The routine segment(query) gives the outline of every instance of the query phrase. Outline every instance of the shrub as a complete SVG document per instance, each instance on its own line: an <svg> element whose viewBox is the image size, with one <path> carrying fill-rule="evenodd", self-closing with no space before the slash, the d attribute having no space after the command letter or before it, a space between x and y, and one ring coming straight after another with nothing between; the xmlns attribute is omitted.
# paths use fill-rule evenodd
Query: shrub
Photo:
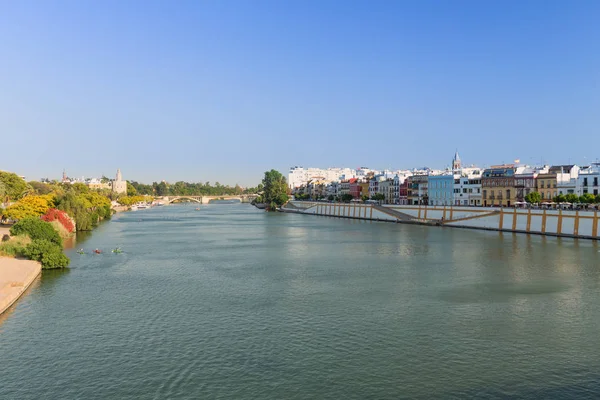
<svg viewBox="0 0 600 400"><path fill-rule="evenodd" d="M10 228L10 232L12 236L21 235L27 235L33 240L37 240L41 239L46 240L62 247L62 239L56 230L47 222L41 220L41 219L33 217L31 218L22 219Z"/></svg>
<svg viewBox="0 0 600 400"><path fill-rule="evenodd" d="M59 221L62 226L70 233L73 233L75 230L75 225L71 219L66 212L57 209L51 208L40 218L44 221L49 222L55 221Z"/></svg>
<svg viewBox="0 0 600 400"><path fill-rule="evenodd" d="M26 248L19 243L10 241L0 243L0 255L5 256L12 257L23 256L24 250Z"/></svg>
<svg viewBox="0 0 600 400"><path fill-rule="evenodd" d="M44 239L36 239L26 246L24 250L23 255L32 260L41 262L43 269L48 269L63 268L69 265L70 260L62 251L60 247L54 243Z"/></svg>

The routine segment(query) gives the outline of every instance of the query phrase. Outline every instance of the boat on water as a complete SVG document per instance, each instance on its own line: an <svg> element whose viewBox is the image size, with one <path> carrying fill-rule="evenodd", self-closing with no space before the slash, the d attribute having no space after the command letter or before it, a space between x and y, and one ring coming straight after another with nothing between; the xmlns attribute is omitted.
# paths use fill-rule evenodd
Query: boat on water
<svg viewBox="0 0 600 400"><path fill-rule="evenodd" d="M147 203L137 203L136 205L138 210L141 209L151 208L150 207Z"/></svg>
<svg viewBox="0 0 600 400"><path fill-rule="evenodd" d="M115 254L122 253L122 250L118 247L114 249L113 248L112 253L117 253Z"/></svg>
<svg viewBox="0 0 600 400"><path fill-rule="evenodd" d="M97 249L95 249L94 252L96 254L100 254L103 252L101 250Z"/></svg>
<svg viewBox="0 0 600 400"><path fill-rule="evenodd" d="M85 254L85 251L82 249L81 249L76 252L79 254Z"/></svg>

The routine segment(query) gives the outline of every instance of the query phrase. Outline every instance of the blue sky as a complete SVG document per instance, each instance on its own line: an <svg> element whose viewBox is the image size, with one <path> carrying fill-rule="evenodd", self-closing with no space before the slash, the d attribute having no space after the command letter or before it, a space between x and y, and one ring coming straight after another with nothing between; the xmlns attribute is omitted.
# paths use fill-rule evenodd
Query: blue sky
<svg viewBox="0 0 600 400"><path fill-rule="evenodd" d="M127 179L149 182L165 179L255 185L267 169L276 168L287 174L289 166L367 166L375 168L447 167L457 147L464 162L482 166L519 159L524 162L586 163L600 156L600 1L386 1L339 1L25 1L3 2L0 6L0 169L12 170L32 178L60 176L64 167L71 176L113 175L119 166Z"/></svg>

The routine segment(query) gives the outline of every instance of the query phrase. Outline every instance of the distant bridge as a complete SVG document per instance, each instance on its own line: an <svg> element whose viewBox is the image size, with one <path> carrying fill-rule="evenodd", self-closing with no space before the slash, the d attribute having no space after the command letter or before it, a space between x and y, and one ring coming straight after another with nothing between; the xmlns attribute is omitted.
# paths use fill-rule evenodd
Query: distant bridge
<svg viewBox="0 0 600 400"><path fill-rule="evenodd" d="M161 200L167 204L170 204L177 201L186 200L202 204L207 204L213 200L238 200L243 203L249 203L253 200L259 196L250 194L248 195L234 195L212 196L192 196L194 195L186 196L167 196L157 197L157 200Z"/></svg>

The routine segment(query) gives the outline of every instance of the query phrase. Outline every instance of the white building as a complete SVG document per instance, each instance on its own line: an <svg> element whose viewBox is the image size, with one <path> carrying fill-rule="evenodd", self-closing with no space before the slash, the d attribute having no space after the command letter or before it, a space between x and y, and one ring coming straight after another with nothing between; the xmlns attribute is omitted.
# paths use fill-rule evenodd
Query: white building
<svg viewBox="0 0 600 400"><path fill-rule="evenodd" d="M556 176L558 193L564 195L577 193L578 179L580 168L576 165L565 165L560 167L560 172L557 172Z"/></svg>
<svg viewBox="0 0 600 400"><path fill-rule="evenodd" d="M378 193L383 194L384 196L384 204L394 204L394 181L391 179L385 179L381 181L380 180L378 187Z"/></svg>
<svg viewBox="0 0 600 400"><path fill-rule="evenodd" d="M469 168L462 168L460 175L455 175L454 192L454 205L462 205L479 206L481 205L482 191L482 183L481 181L483 169L469 167Z"/></svg>
<svg viewBox="0 0 600 400"><path fill-rule="evenodd" d="M325 169L317 168L305 168L296 166L290 168L288 179L288 184L291 189L299 187L306 184L311 181L339 181L343 179L349 179L356 176L356 171L349 168L329 168Z"/></svg>
<svg viewBox="0 0 600 400"><path fill-rule="evenodd" d="M585 167L580 167L577 179L577 194L580 196L589 193L597 196L600 192L600 163L592 163L592 165Z"/></svg>

